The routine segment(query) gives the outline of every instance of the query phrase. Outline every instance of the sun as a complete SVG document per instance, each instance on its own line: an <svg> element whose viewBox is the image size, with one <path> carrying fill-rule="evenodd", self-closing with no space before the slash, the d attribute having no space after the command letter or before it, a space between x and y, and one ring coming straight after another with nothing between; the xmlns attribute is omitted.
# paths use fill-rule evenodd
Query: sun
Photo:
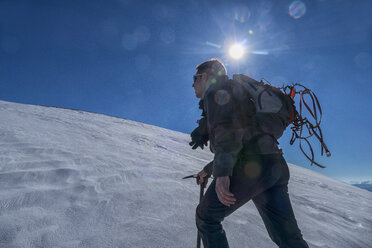
<svg viewBox="0 0 372 248"><path fill-rule="evenodd" d="M229 50L229 53L231 57L235 59L239 59L244 55L245 51L245 50L244 46L238 43L237 43L233 45L232 45Z"/></svg>

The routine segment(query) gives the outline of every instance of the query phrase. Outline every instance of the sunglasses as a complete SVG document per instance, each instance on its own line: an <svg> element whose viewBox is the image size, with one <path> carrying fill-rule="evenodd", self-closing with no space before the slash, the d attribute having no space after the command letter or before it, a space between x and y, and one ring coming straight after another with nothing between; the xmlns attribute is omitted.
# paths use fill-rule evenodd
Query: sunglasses
<svg viewBox="0 0 372 248"><path fill-rule="evenodd" d="M203 74L197 74L193 76L193 78L194 84L198 78L203 76L201 75Z"/></svg>

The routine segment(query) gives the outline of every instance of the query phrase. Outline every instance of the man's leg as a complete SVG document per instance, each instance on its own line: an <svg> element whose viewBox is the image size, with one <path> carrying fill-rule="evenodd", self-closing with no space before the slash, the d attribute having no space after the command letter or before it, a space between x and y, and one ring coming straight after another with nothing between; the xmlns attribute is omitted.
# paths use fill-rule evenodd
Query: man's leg
<svg viewBox="0 0 372 248"><path fill-rule="evenodd" d="M250 200L254 196L262 192L275 183L280 176L276 174L273 176L272 170L268 170L262 166L260 155L256 157L252 156L253 158L249 160L240 160L234 168L234 171L230 181L230 192L233 193L236 199L236 203L228 207L222 204L218 198L215 189L215 180L213 180L202 200L196 210L196 224L205 248L224 248L229 247L227 241L225 232L222 227L221 223L225 218Z"/></svg>
<svg viewBox="0 0 372 248"><path fill-rule="evenodd" d="M217 248L225 248L229 247L228 244L225 232L222 227L221 223L226 215L225 214L226 210L228 207L223 205L218 199L217 195L215 191L215 180L213 180L206 193L203 197L201 202L198 206L196 210L196 223L198 230L200 236L203 242L203 246L206 248L216 247Z"/></svg>
<svg viewBox="0 0 372 248"><path fill-rule="evenodd" d="M289 170L284 159L282 157L280 166L284 171L283 175L287 174L288 176L280 179L275 186L272 187L253 198L253 201L259 212L263 220L267 230L272 240L281 248L309 248L303 238L300 230L298 227L289 197L287 184L289 177L289 173L284 172Z"/></svg>

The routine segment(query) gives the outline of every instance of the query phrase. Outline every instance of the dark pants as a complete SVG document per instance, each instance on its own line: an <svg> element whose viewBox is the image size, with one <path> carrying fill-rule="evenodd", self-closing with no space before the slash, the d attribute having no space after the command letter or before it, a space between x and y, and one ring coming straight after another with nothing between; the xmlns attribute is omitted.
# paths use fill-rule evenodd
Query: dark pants
<svg viewBox="0 0 372 248"><path fill-rule="evenodd" d="M214 179L202 199L196 210L196 224L205 248L210 248L229 247L226 236L221 224L224 218L252 199L263 220L271 239L281 248L308 248L307 244L303 239L295 218L290 201L287 188L289 177L289 172L287 164L281 154L271 154L269 155L250 156L249 158L239 159L234 169L230 182L230 192L232 192L237 200L235 204L229 207L222 204L218 199L215 189L215 181Z"/></svg>

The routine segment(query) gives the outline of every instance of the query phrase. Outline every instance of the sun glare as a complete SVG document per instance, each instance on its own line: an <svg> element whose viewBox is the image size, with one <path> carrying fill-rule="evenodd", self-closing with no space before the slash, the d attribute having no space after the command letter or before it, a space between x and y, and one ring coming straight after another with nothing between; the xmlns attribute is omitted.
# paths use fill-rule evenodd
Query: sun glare
<svg viewBox="0 0 372 248"><path fill-rule="evenodd" d="M245 48L240 44L237 43L237 44L232 45L229 50L229 53L231 57L235 59L239 59L243 56L245 52Z"/></svg>

